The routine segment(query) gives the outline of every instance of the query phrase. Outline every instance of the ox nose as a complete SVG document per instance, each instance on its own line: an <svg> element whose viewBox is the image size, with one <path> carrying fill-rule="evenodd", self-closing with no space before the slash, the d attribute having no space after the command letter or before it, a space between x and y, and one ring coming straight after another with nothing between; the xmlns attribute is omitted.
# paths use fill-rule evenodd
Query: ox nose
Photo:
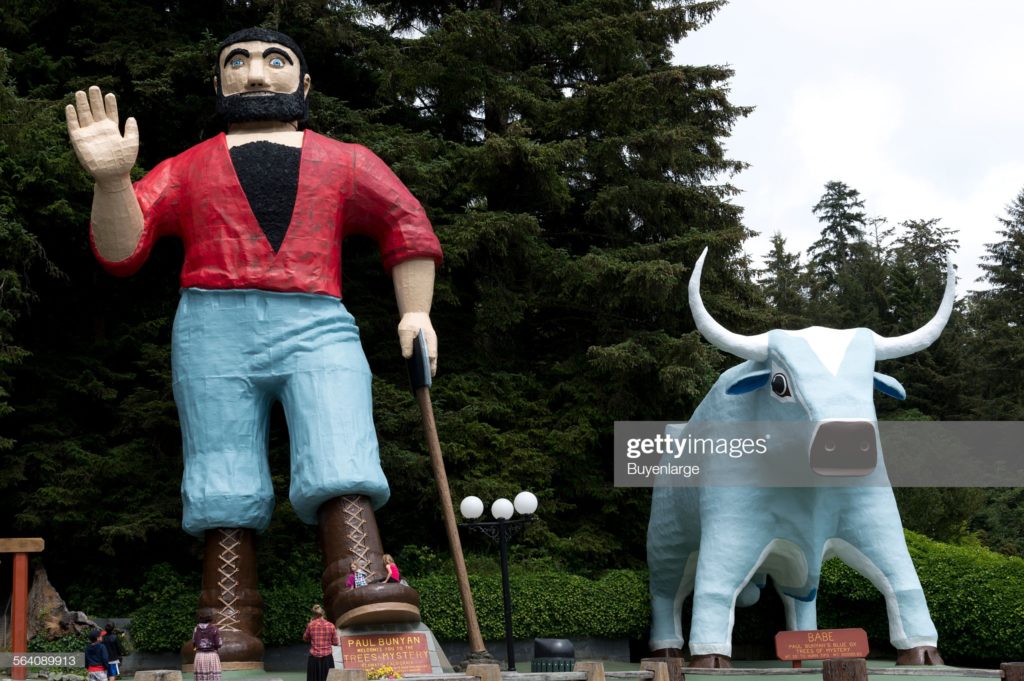
<svg viewBox="0 0 1024 681"><path fill-rule="evenodd" d="M810 453L810 466L815 473L825 476L863 476L872 472L877 464L876 431L872 421L832 421L820 424L811 446Z"/></svg>

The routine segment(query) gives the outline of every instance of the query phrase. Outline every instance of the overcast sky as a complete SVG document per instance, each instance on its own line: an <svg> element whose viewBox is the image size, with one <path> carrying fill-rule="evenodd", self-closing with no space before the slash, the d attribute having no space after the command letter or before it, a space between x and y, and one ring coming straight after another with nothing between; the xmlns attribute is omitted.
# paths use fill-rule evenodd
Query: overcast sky
<svg viewBox="0 0 1024 681"><path fill-rule="evenodd" d="M729 64L733 69L730 102L757 107L750 116L739 121L726 145L730 157L751 165L730 181L744 192L733 200L745 209L744 224L762 234L745 245L759 265L774 231L782 231L790 251L804 251L818 236L821 226L811 212L829 180L841 180L861 193L869 217L886 217L892 226L903 220L941 218L941 225L958 230L959 293L982 286L974 282L981 273L977 266L986 244L997 239L998 220L1024 183L1024 0L980 0L974 3L931 0L732 0L707 26L684 39L675 50L676 63Z"/></svg>

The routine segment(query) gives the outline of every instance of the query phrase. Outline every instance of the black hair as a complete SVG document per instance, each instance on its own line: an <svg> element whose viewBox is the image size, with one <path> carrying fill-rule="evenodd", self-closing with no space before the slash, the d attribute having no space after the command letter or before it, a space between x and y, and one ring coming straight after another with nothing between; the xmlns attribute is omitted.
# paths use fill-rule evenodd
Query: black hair
<svg viewBox="0 0 1024 681"><path fill-rule="evenodd" d="M300 64L300 80L309 71L303 52L292 38L285 34L275 30L259 27L251 27L234 32L222 41L218 47L216 52L218 60L221 53L228 46L236 43L248 41L258 41L281 44L290 49L298 57ZM216 67L218 74L221 65L217 63Z"/></svg>

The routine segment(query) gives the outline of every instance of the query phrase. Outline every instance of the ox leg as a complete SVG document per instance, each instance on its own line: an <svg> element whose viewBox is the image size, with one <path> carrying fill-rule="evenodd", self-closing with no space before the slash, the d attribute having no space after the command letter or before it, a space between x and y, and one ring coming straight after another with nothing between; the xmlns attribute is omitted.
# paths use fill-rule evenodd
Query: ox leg
<svg viewBox="0 0 1024 681"><path fill-rule="evenodd" d="M785 612L787 629L792 631L803 630L817 630L816 598L819 576L815 575L806 589L802 591L807 595L801 595L793 590L776 585L776 589L783 603Z"/></svg>
<svg viewBox="0 0 1024 681"><path fill-rule="evenodd" d="M703 533L697 568L689 646L694 659L693 666L729 666L732 650L731 639L737 598L746 584L750 581L759 565L764 544L755 531L739 532L732 528L731 533L721 532Z"/></svg>
<svg viewBox="0 0 1024 681"><path fill-rule="evenodd" d="M697 561L697 541L699 529L699 519L693 499L688 498L694 491L659 487L653 494L651 516L648 529L647 547L652 613L650 648L656 654L682 657L684 638L682 634L681 611L684 600L692 592Z"/></svg>
<svg viewBox="0 0 1024 681"><path fill-rule="evenodd" d="M923 658L927 662L942 664L937 649L937 632L929 614L925 597L908 551L892 491L888 488L862 488L855 491L869 499L862 498L852 511L847 514L840 535L842 539L832 542L833 552L873 583L885 597L889 622L890 640L905 659Z"/></svg>

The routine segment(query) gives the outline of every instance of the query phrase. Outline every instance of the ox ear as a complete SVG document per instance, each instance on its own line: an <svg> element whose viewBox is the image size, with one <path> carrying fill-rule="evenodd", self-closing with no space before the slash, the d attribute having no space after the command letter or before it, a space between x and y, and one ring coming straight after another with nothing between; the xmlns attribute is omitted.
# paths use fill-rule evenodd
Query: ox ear
<svg viewBox="0 0 1024 681"><path fill-rule="evenodd" d="M770 375L770 370L752 372L744 375L726 389L726 394L731 395L737 395L750 392L767 385Z"/></svg>
<svg viewBox="0 0 1024 681"><path fill-rule="evenodd" d="M874 372L873 377L874 388L882 393L903 401L906 397L906 392L904 388L898 380L882 373Z"/></svg>

